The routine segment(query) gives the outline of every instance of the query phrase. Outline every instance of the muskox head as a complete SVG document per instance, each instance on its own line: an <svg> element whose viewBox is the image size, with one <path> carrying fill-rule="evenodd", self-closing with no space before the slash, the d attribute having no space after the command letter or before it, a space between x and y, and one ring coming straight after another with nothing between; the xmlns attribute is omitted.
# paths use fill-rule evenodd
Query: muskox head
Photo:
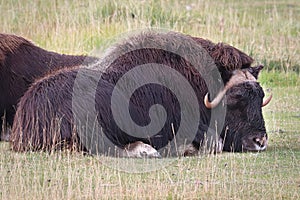
<svg viewBox="0 0 300 200"><path fill-rule="evenodd" d="M261 151L266 149L267 145L267 135L264 120L262 113L262 107L266 105L270 102L272 95L268 97L264 102L263 99L265 95L262 88L256 79L260 71L264 67L259 66L257 67L249 68L247 69L234 71L230 80L219 94L210 102L208 99L208 95L206 95L204 102L207 108L212 109L219 105L222 99L224 99L223 104L227 108L224 127L220 136L220 141L224 151L235 151L239 152L244 151Z"/></svg>

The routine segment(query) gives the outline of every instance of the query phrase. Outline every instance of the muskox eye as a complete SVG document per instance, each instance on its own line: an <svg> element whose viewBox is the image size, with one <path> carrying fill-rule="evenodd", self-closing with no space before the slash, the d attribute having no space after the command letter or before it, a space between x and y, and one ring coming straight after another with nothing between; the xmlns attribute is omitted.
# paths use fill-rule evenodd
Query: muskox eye
<svg viewBox="0 0 300 200"><path fill-rule="evenodd" d="M235 97L237 99L243 99L243 96L245 95L241 94L236 94Z"/></svg>

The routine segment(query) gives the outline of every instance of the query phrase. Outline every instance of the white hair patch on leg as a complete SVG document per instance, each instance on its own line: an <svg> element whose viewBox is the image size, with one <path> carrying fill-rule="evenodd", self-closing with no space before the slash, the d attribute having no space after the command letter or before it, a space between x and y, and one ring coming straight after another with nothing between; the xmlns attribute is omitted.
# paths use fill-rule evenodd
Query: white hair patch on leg
<svg viewBox="0 0 300 200"><path fill-rule="evenodd" d="M140 141L137 141L137 142L126 145L121 154L122 157L137 158L160 158L161 156L159 152L149 144L146 144Z"/></svg>

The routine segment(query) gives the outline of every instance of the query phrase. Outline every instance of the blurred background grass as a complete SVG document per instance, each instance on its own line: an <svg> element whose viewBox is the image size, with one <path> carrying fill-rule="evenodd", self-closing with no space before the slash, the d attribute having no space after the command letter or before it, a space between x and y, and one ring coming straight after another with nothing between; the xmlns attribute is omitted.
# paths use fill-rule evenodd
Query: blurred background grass
<svg viewBox="0 0 300 200"><path fill-rule="evenodd" d="M172 0L134 0L112 1L108 0L98 1L94 0L80 1L74 1L26 0L20 1L14 0L8 1L2 0L0 18L1 32L18 34L30 39L44 48L67 53L88 53L96 47L104 44L108 37L132 30L149 27L158 27L206 38L216 42L225 42L243 50L254 57L257 62L264 64L269 71L274 70L284 72L299 72L300 67L299 60L300 47L299 43L300 21L300 10L299 1L295 0L285 1L255 1L247 2L234 0L198 1L186 0L182 1Z"/></svg>

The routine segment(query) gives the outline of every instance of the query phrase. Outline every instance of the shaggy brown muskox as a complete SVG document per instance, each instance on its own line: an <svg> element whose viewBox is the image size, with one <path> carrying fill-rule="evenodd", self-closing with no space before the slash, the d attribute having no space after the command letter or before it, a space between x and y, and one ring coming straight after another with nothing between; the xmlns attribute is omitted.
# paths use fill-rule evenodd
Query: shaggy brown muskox
<svg viewBox="0 0 300 200"><path fill-rule="evenodd" d="M193 120L183 132L188 133L197 129L191 142L192 148L185 151L185 155L192 154L203 145L206 134L217 132L210 125L212 119L220 128L220 141L224 151L256 151L265 150L267 143L267 136L261 111L261 107L267 103L263 103L264 92L257 82L255 77L262 67L249 68L253 59L232 47L225 45L218 51L225 52L223 57L212 50L207 52L211 55L219 55L212 61L217 65L217 69L209 62L199 63L198 69L183 55L175 54L172 50L182 48L187 55L193 57L193 53L199 54L203 51L195 52L193 46L189 46L190 42L196 39L173 32L164 34L153 32L132 37L112 50L96 68L108 67L106 72L97 76L93 70L92 76L88 73L82 76L83 80L75 87L82 88L83 92L75 110L72 103L75 81L78 76L78 70L62 70L37 81L25 94L21 99L16 115L12 132L11 144L14 151L34 150L60 148L62 143L72 144L80 142L84 147L78 147L90 151L90 147L80 141L86 136L78 134L78 126L88 128L88 135L103 134L99 131L91 131L90 126L85 126L86 119L95 120L88 118L79 118L80 123L74 123L74 116L89 114L90 110L85 107L91 99L95 99L95 109L97 113L97 119L105 136L115 145L121 148L125 148L129 145L140 141L150 145L159 150L166 147L180 128L182 122ZM178 87L184 83L176 73L163 74L164 70L174 69L186 79L196 94L196 107L201 115L197 116L192 113L196 109L190 103L193 96L183 91L184 100L188 101L187 113L192 115L188 120L181 116L183 109L180 98L172 93L172 85ZM139 129L131 125L131 120L141 127L151 124L152 116L156 114L151 107L157 104L163 105L166 112L165 121L162 128L154 135L144 131L144 135L140 135ZM152 76L158 76L158 82L151 82L143 85L132 93L129 93L129 107L130 119L126 116L126 111L117 106L128 99L127 89L136 82L145 80ZM133 75L138 79L130 79L119 87L117 84L120 79L126 77L126 73L137 67L142 70ZM228 108L223 124L220 117L213 117L213 111L224 108ZM165 83L163 79L167 75L174 81L170 87L162 86L158 83ZM96 93L83 93L92 85L96 85ZM221 75L221 79L214 79L216 69ZM228 55L233 55L240 58L232 61ZM119 108L117 115L113 114L113 107ZM161 48L151 48L152 41ZM213 100L211 103L207 95L208 91ZM121 124L118 124L116 117L121 117ZM208 85L215 85L210 91ZM117 90L117 98L112 94ZM185 45L178 47L178 42ZM186 39L188 43L181 43ZM97 77L101 77L99 84ZM227 100L220 104L222 99ZM153 120L156 124L161 122ZM240 63L234 63L240 59ZM223 88L221 83L226 84ZM124 132L124 127L128 128Z"/></svg>
<svg viewBox="0 0 300 200"><path fill-rule="evenodd" d="M29 41L19 36L6 34L0 34L0 89L1 93L0 98L0 127L6 130L6 123L9 127L13 124L13 120L16 110L16 106L20 98L35 79L43 76L53 70L61 68L79 65L84 62L90 62L96 58L89 58L89 61L86 56L75 56L60 54L54 52L50 52L36 46ZM2 123L4 119L6 122Z"/></svg>
<svg viewBox="0 0 300 200"><path fill-rule="evenodd" d="M199 38L187 36L172 32L164 33L147 32L131 37L116 45L107 55L109 59L103 79L116 85L120 79L127 73L148 63L153 63L169 67L176 70L187 79L194 90L198 100L200 116L197 133L191 145L197 150L201 146L203 146L204 137L207 133L211 135L218 131L220 134L220 149L227 151L255 151L264 150L267 145L267 135L261 110L261 106L268 104L272 97L271 95L263 104L264 93L256 80L260 71L263 66L251 67L253 60L252 58L239 50L229 45L221 43L215 44L210 41ZM176 106L176 99L167 95L166 92L159 93L156 85L148 84L133 94L130 100L133 104L143 107L147 110L153 105L159 103L168 109L170 102ZM180 117L172 112L165 125L156 136L160 136L164 134L169 133L168 139L162 140L158 137L154 137L144 136L150 138L148 142L157 149L162 148L172 137L173 131L177 132L181 126ZM155 97L162 96L164 97L143 101L148 98L144 91L150 91ZM197 54L201 54L203 59L196 61L200 63L192 63ZM151 122L147 117L141 125L144 125ZM210 59L206 57L205 52L209 55L216 66L215 68ZM135 77L143 77L143 71L139 74L135 74ZM216 67L220 74L221 80L216 74ZM213 100L209 103L207 92ZM182 85L179 81L173 85ZM227 109L226 115L221 110ZM200 48L194 47L198 45L202 46ZM238 71L241 69L246 69L246 71ZM215 127L210 126L216 123ZM179 110L179 106L174 110ZM137 117L135 121L141 118ZM225 85L224 89L221 84ZM220 116L216 113L220 112Z"/></svg>

